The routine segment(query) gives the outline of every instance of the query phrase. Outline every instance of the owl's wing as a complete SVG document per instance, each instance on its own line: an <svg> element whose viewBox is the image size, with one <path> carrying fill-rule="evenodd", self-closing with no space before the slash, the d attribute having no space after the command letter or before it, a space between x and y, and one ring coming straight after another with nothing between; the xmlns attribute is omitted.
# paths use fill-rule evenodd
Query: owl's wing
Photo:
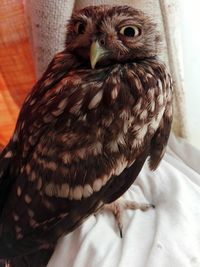
<svg viewBox="0 0 200 267"><path fill-rule="evenodd" d="M150 149L150 151L149 166L151 170L155 170L158 166L162 159L164 155L166 150L166 146L169 138L171 128L172 116L170 115L171 116L166 115L168 111L165 111L165 112L161 121L161 123L153 138L152 139Z"/></svg>
<svg viewBox="0 0 200 267"><path fill-rule="evenodd" d="M45 93L58 83L62 78L65 75L72 69L78 66L78 62L74 56L70 53L65 50L63 52L57 53L53 59L50 63L47 69L43 75L33 88L33 89L25 101L29 101L30 95L32 99L35 94L38 99L42 98ZM14 164L13 159L16 153L18 145L17 143L18 139L18 134L19 126L17 131L16 129L13 137L8 144L2 151L0 149L0 209L0 215L6 198L7 194L8 195L11 185L15 179L14 174L11 170L15 168ZM24 105L24 109L18 121L20 121L22 116L29 110L29 105ZM15 157L15 162L19 162L18 161L19 156L17 159Z"/></svg>
<svg viewBox="0 0 200 267"><path fill-rule="evenodd" d="M164 84L169 88L166 88L166 105L164 113L159 125L159 126L153 137L151 141L150 150L149 166L151 170L155 170L158 166L162 159L165 153L167 144L169 138L173 116L173 108L172 101L173 89L173 85L172 80L169 74L167 74L167 78L168 82Z"/></svg>
<svg viewBox="0 0 200 267"><path fill-rule="evenodd" d="M24 105L20 114L14 134L7 146L0 151L0 224L1 226L3 216L2 211L10 195L13 185L18 177L19 173L20 159L19 151L21 139L21 135L24 133L21 129L21 123L24 118L29 113L31 104L29 100L35 98L42 99L46 92L58 84L64 75L67 75L68 72L74 68L76 68L79 64L75 56L65 50L65 51L56 54L52 61L50 63L47 69L43 75L33 88L31 92L27 97Z"/></svg>

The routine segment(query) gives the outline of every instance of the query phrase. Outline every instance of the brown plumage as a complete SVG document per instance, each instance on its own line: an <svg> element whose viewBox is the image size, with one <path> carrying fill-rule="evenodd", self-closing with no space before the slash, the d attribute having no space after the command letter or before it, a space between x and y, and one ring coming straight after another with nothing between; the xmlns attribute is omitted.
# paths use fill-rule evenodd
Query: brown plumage
<svg viewBox="0 0 200 267"><path fill-rule="evenodd" d="M155 29L155 24L144 13L127 6L100 6L86 8L74 14L69 23L65 50L54 57L47 70L28 96L21 110L14 134L9 143L0 155L0 258L17 259L24 256L31 257L36 252L45 248L52 248L59 237L72 231L86 218L105 204L110 203L122 195L134 181L148 157L150 169L155 170L164 154L170 130L172 118L172 86L171 79L163 63L158 60L157 55L158 42L160 38ZM38 262L34 266L40 266Z"/></svg>

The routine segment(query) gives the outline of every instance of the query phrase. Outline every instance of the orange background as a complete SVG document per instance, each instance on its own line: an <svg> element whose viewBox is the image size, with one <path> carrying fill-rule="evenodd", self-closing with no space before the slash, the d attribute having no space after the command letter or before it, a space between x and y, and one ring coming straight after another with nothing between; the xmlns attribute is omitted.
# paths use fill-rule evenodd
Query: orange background
<svg viewBox="0 0 200 267"><path fill-rule="evenodd" d="M19 110L27 93L32 87L35 82L35 76L32 56L28 33L23 1L21 0L1 0L0 9L0 144L6 144L11 136L14 129Z"/></svg>

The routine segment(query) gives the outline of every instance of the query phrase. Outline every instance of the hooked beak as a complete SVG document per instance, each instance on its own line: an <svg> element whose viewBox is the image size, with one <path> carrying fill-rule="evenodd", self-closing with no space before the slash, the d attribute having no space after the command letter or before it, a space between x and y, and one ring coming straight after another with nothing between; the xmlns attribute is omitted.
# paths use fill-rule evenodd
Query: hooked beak
<svg viewBox="0 0 200 267"><path fill-rule="evenodd" d="M90 61L92 69L94 69L98 61L105 55L106 51L106 50L99 45L98 41L93 41L91 46L90 49Z"/></svg>

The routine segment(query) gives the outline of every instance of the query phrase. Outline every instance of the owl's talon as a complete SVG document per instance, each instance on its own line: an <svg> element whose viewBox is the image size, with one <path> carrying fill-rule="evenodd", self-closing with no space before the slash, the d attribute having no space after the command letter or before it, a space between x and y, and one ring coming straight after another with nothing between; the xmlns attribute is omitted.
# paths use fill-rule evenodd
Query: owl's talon
<svg viewBox="0 0 200 267"><path fill-rule="evenodd" d="M125 209L129 209L134 210L139 209L143 211L146 211L151 208L155 208L156 207L152 204L142 203L138 203L134 201L129 201L122 198L120 198L118 199L112 203L108 204L107 204L103 207L109 210L114 214L116 222L118 226L120 234L120 237L123 238L123 233L122 228L123 230L122 214Z"/></svg>
<svg viewBox="0 0 200 267"><path fill-rule="evenodd" d="M145 205L140 208L142 211L146 211L151 208L155 208L155 206L151 204L142 204Z"/></svg>
<svg viewBox="0 0 200 267"><path fill-rule="evenodd" d="M122 228L119 227L120 235L121 238L123 238L123 233Z"/></svg>

